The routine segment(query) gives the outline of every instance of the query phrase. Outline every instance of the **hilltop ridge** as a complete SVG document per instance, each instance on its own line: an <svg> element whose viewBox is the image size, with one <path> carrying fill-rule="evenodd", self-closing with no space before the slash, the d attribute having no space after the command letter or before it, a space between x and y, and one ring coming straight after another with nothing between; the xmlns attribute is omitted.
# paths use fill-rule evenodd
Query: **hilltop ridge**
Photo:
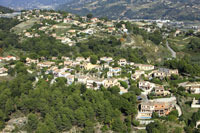
<svg viewBox="0 0 200 133"><path fill-rule="evenodd" d="M106 16L111 19L165 19L186 20L200 20L200 1L196 0L141 0L97 0L84 0L86 1L79 0L75 0L65 3L67 4L61 5L56 9L68 11L81 15L85 15L89 13L93 13L95 16L102 17Z"/></svg>

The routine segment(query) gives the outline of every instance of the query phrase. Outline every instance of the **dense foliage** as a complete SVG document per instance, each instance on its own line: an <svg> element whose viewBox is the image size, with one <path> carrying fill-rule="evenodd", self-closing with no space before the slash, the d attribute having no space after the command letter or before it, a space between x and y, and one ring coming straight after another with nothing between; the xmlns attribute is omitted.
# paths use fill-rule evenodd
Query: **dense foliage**
<svg viewBox="0 0 200 133"><path fill-rule="evenodd" d="M137 35L141 35L145 41L150 40L155 44L158 45L164 40L162 34L159 30L153 31L155 32L150 33L143 29L140 29L137 25L133 24L132 24L129 22L125 22L121 21L121 22L116 24L117 29L118 28L121 28L123 23L124 25L125 23L125 25L129 32L134 34Z"/></svg>
<svg viewBox="0 0 200 133"><path fill-rule="evenodd" d="M65 55L66 52L66 55L69 51L70 53L70 47L68 45L64 45L60 42L54 38L52 37L50 37L46 35L42 35L41 37L35 38L29 38L23 42L20 46L21 49L25 51L28 51L32 53L35 53L36 55L48 57L51 56L58 56L60 54Z"/></svg>
<svg viewBox="0 0 200 133"><path fill-rule="evenodd" d="M187 46L187 50L190 51L197 53L199 53L200 51L200 38L193 38L189 43Z"/></svg>
<svg viewBox="0 0 200 133"><path fill-rule="evenodd" d="M9 30L13 27L19 23L20 22L16 19L8 18L0 18L0 29L3 30Z"/></svg>
<svg viewBox="0 0 200 133"><path fill-rule="evenodd" d="M0 7L0 12L5 13L12 13L13 11L14 10L1 6Z"/></svg>
<svg viewBox="0 0 200 133"><path fill-rule="evenodd" d="M42 35L41 37L35 38L29 38L25 41L19 46L22 50L27 51L28 51L35 54L36 55L48 57L51 56L57 56L61 55L72 56L80 56L87 57L91 56L91 60L94 64L99 57L106 56L110 56L116 58L125 58L130 61L139 62L146 62L146 58L143 54L141 50L137 49L126 48L120 49L120 47L121 43L114 37L108 38L110 39L89 38L87 42L85 43L78 43L77 46L71 47L67 45L62 44L61 42L52 37L50 37L46 35Z"/></svg>
<svg viewBox="0 0 200 133"><path fill-rule="evenodd" d="M18 43L18 36L10 31L11 28L15 26L15 25L19 23L16 19L2 18L0 18L0 47L1 49L10 47L11 46L17 47Z"/></svg>
<svg viewBox="0 0 200 133"><path fill-rule="evenodd" d="M112 35L111 37L107 39L95 38L89 38L87 42L85 43L81 43L77 44L80 50L79 51L81 55L85 57L89 57L91 55L95 55L99 57L108 56L116 58L125 58L129 61L138 62L146 62L146 57L144 56L142 51L138 49L126 48L120 48L121 44L121 42L114 37Z"/></svg>
<svg viewBox="0 0 200 133"><path fill-rule="evenodd" d="M173 69L178 69L180 73L191 74L189 75L195 76L199 76L200 74L200 66L196 64L193 64L188 58L184 58L179 60L177 59L169 60L165 62L165 66L166 66Z"/></svg>
<svg viewBox="0 0 200 133"><path fill-rule="evenodd" d="M165 125L157 121L152 123L151 123L147 125L146 129L148 133L161 133L162 132L163 133L167 133L167 129Z"/></svg>
<svg viewBox="0 0 200 133"><path fill-rule="evenodd" d="M103 86L99 91L90 90L86 89L85 85L76 85L66 86L66 79L62 78L58 78L54 84L50 84L50 81L46 81L45 79L40 79L34 87L33 83L35 80L34 76L27 73L26 68L21 62L17 62L15 69L9 69L10 73L17 73L18 76L13 80L0 83L0 128L2 129L5 123L9 119L9 115L14 112L19 111L24 114L28 114L28 122L25 128L30 132L34 131L39 132L47 132L52 133L69 130L73 126L77 126L80 128L84 128L84 132L93 132L95 127L98 122L103 126L102 130L106 130L111 129L117 132L127 132L131 125L132 119L136 114L137 111L136 96L133 91L122 95L119 94L119 87L114 87L106 89Z"/></svg>

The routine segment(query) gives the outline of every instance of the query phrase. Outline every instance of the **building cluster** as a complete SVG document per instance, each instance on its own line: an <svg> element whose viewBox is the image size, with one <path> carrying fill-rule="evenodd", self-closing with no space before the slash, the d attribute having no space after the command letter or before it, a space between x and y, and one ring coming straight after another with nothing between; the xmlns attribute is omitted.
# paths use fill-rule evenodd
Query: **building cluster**
<svg viewBox="0 0 200 133"><path fill-rule="evenodd" d="M131 79L138 83L138 88L142 90L142 94L146 99L144 98L139 102L137 119L148 119L152 118L153 113L157 113L160 116L166 116L173 110L177 108L176 99L170 92L170 88L166 86L153 83L151 79L155 78L162 79L168 78L174 75L180 75L177 69L158 68L151 64L139 64L132 62L130 62L123 58L117 60L110 57L100 57L95 64L92 64L89 56L88 58L80 57L73 58L67 57L60 57L62 58L54 57L47 59L43 57L39 59L26 58L26 65L32 67L32 66L36 67L37 79L44 77L43 74L52 76L45 76L51 84L57 81L56 78L62 78L66 79L66 85L79 84L83 84L90 89L97 90L103 87L107 88L117 86L120 90L120 94L128 93L130 79ZM64 44L68 44L69 46L73 46L80 42L87 40L89 36L94 36L98 34L98 36L104 35L117 35L122 36L129 33L125 23L118 29L115 23L119 21L109 21L101 20L97 18L79 17L69 13L65 14L49 11L32 10L28 11L22 12L21 16L17 16L17 20L24 21L35 19L39 20L38 22L37 28L33 28L29 30L24 30L22 34L25 37L31 38L36 37L40 37L42 32L55 38ZM200 84L196 83L186 83L181 85L188 91L192 93L199 94L200 92ZM6 62L12 60L17 60L17 58L12 56L5 57L0 57L0 62ZM3 66L0 70L0 76L7 76L8 69ZM151 26L139 26L150 33L155 31ZM192 107L198 108L199 101L194 99ZM124 88L122 81L127 83L128 88ZM162 22L158 22L158 27L162 27ZM34 70L28 70L29 73L33 73ZM148 98L151 96L150 101Z"/></svg>
<svg viewBox="0 0 200 133"><path fill-rule="evenodd" d="M167 90L163 87L165 86L154 84L156 83L152 83L148 81L140 81L138 85L139 87L139 88L144 92L142 93L147 95L152 93L153 94L155 95L153 96L163 96L161 97L169 96L170 94L169 90Z"/></svg>
<svg viewBox="0 0 200 133"><path fill-rule="evenodd" d="M192 94L200 94L200 82L184 82L186 83L182 83L178 85L181 86L185 88L185 90Z"/></svg>
<svg viewBox="0 0 200 133"><path fill-rule="evenodd" d="M0 63L5 63L6 62L13 61L17 60L17 58L13 56L7 56L5 57L0 57ZM8 69L4 67L0 67L0 77L3 77L8 75Z"/></svg>
<svg viewBox="0 0 200 133"><path fill-rule="evenodd" d="M51 61L44 58L39 61L38 59L34 59L26 58L26 65L29 66L33 64L35 64L39 70L45 69L45 74L52 74L55 80L55 78L62 77L67 79L67 84L71 85L73 83L80 83L84 84L89 88L97 90L98 89L102 86L106 87L106 88L110 87L117 86L120 88L120 93L127 93L125 92L129 91L121 86L119 81L123 81L129 84L128 77L122 77L121 75L123 70L126 70L126 66L129 66L130 68L136 70L134 71L128 71L127 73L131 74L131 78L134 80L138 80L140 81L138 86L143 92L143 93L147 95L152 93L156 96L169 96L170 92L164 88L164 86L153 84L155 83L150 83L149 81L145 81L139 80L144 76L150 79L154 77L154 73L161 72L159 71L163 70L165 74L161 76L163 77L165 76L169 76L173 73L174 74L178 74L177 70L164 69L160 69L156 70L156 69L153 65L143 64L136 64L133 62L129 62L125 59L121 59L117 60L117 67L116 67L114 62L116 62L112 57L102 57L98 59L96 64L92 64L90 61L90 57L86 58L82 57L78 57L74 59L72 59L68 57L61 57L61 60L56 57L52 57ZM56 63L56 61L60 61L60 63ZM148 73L145 72L150 72Z"/></svg>
<svg viewBox="0 0 200 133"><path fill-rule="evenodd" d="M31 11L22 12L22 16L17 16L17 19L21 21L25 21L33 19L37 19L39 20L38 24L41 26L37 29L34 29L31 31L24 30L23 33L24 36L30 38L36 37L40 37L40 33L42 32L59 40L64 44L68 44L69 46L73 46L78 42L80 42L88 38L88 36L97 34L100 35L101 33L106 34L117 34L121 35L128 32L125 25L123 24L121 28L116 28L115 23L115 21L109 21L101 20L98 18L88 18L84 16L82 17L78 17L75 15L69 13L64 15L60 13L54 12L47 12L49 11L44 12L39 10L29 10ZM49 23L46 21L52 21L55 23ZM46 23L41 23L44 22Z"/></svg>
<svg viewBox="0 0 200 133"><path fill-rule="evenodd" d="M139 108L137 118L140 119L148 119L152 118L153 113L157 113L159 117L160 116L165 116L169 114L173 109L176 109L176 99L175 97L172 97L168 98L164 98L151 100L145 101L139 104Z"/></svg>
<svg viewBox="0 0 200 133"><path fill-rule="evenodd" d="M17 58L13 56L7 56L5 57L0 57L0 62L10 61L13 60L13 61L17 60Z"/></svg>

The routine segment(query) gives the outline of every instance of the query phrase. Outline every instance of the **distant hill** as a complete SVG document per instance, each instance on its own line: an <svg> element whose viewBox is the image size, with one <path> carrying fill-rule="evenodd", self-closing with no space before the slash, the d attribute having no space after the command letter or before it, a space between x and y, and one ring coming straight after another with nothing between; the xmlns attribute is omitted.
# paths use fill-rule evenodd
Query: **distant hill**
<svg viewBox="0 0 200 133"><path fill-rule="evenodd" d="M52 9L56 6L60 5L61 4L67 3L68 2L73 0L0 0L0 5L1 5L14 8L15 9L20 9L18 10L22 9L20 10L24 9L28 9L43 8L41 9L47 8Z"/></svg>
<svg viewBox="0 0 200 133"><path fill-rule="evenodd" d="M52 9L63 10L77 14L81 15L85 15L89 13L91 13L98 17L102 17L107 16L108 18L115 19L164 19L187 20L200 20L200 0L0 0L0 5L20 10L25 9L32 9L36 8L45 9Z"/></svg>
<svg viewBox="0 0 200 133"><path fill-rule="evenodd" d="M5 13L12 13L14 11L11 9L6 7L0 6L0 12Z"/></svg>
<svg viewBox="0 0 200 133"><path fill-rule="evenodd" d="M81 15L85 15L89 13L93 13L94 15L99 17L106 16L109 18L114 19L165 19L186 20L200 20L200 0L72 0L74 1L70 1L63 5L61 5L56 9L67 11Z"/></svg>

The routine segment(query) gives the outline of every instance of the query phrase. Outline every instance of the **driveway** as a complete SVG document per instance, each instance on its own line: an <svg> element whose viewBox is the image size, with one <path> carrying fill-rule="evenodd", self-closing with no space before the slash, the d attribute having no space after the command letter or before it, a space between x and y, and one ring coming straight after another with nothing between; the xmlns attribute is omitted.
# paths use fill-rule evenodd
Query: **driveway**
<svg viewBox="0 0 200 133"><path fill-rule="evenodd" d="M176 53L169 45L168 41L166 41L166 45L169 50L172 54L172 57L175 58L176 58Z"/></svg>

